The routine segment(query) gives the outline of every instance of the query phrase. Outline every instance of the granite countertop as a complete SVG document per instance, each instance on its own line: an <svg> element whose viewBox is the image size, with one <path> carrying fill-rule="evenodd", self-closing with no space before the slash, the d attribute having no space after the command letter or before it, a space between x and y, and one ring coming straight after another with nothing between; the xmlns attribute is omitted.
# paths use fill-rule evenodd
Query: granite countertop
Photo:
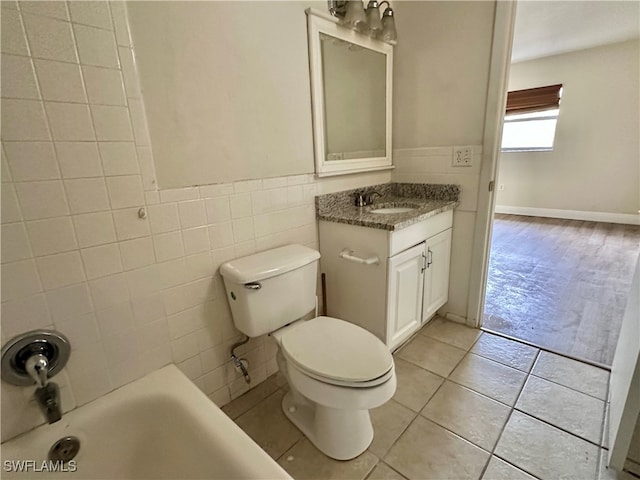
<svg viewBox="0 0 640 480"><path fill-rule="evenodd" d="M459 205L460 188L456 185L422 184L406 183L388 183L362 188L321 195L316 197L316 213L318 220L328 221L381 229L392 231L399 230L438 214L452 209ZM382 195L375 195L373 204L363 207L354 206L354 198L359 193L367 194L375 191ZM415 209L408 212L392 214L371 213L372 210L387 207L410 207Z"/></svg>

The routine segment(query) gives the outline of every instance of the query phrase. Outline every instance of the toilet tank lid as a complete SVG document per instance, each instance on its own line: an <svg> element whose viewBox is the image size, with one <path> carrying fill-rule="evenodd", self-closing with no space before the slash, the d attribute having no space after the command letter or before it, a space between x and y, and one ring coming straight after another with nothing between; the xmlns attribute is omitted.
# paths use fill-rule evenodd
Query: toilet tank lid
<svg viewBox="0 0 640 480"><path fill-rule="evenodd" d="M244 257L239 258L225 263L220 267L220 272L222 276L231 281L240 284L255 282L279 275L304 266L320 258L320 252L302 245L292 244Z"/></svg>

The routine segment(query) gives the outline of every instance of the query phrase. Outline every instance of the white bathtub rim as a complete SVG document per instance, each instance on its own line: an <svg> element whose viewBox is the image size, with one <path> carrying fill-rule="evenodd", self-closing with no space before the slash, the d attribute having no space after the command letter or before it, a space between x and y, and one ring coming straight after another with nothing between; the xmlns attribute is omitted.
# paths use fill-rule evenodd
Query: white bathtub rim
<svg viewBox="0 0 640 480"><path fill-rule="evenodd" d="M1 443L3 461L8 450L14 450L39 431L43 431L43 435L47 436L58 430L61 437L68 427L83 423L83 419L94 417L118 404L122 404L132 400L138 402L145 397L155 398L162 397L170 399L182 404L197 419L199 424L206 426L205 433L212 441L218 437L222 428L226 439L223 446L226 454L242 464L248 478L291 478L281 466L262 449L193 383L173 364L169 364L86 404L64 414L62 420L51 425L44 424Z"/></svg>

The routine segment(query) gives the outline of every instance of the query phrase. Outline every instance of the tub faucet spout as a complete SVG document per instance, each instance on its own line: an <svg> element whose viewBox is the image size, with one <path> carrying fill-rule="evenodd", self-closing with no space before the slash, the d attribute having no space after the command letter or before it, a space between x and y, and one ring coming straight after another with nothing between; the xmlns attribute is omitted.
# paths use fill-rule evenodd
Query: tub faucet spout
<svg viewBox="0 0 640 480"><path fill-rule="evenodd" d="M44 387L38 387L35 391L34 396L45 418L49 424L59 421L62 417L59 386L53 382L48 382Z"/></svg>

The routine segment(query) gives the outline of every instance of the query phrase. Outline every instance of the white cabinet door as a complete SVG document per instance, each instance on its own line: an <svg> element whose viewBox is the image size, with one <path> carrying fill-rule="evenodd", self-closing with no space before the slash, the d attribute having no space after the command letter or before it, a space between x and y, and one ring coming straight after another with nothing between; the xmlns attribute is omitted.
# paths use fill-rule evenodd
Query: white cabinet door
<svg viewBox="0 0 640 480"><path fill-rule="evenodd" d="M388 287L387 310L387 344L391 350L397 346L417 329L421 323L421 317L423 290L423 274L425 242L418 245L388 259Z"/></svg>
<svg viewBox="0 0 640 480"><path fill-rule="evenodd" d="M424 251L427 259L424 277L424 293L422 309L422 322L433 316L437 310L447 302L448 298L450 257L451 247L452 229L450 228L428 239Z"/></svg>

